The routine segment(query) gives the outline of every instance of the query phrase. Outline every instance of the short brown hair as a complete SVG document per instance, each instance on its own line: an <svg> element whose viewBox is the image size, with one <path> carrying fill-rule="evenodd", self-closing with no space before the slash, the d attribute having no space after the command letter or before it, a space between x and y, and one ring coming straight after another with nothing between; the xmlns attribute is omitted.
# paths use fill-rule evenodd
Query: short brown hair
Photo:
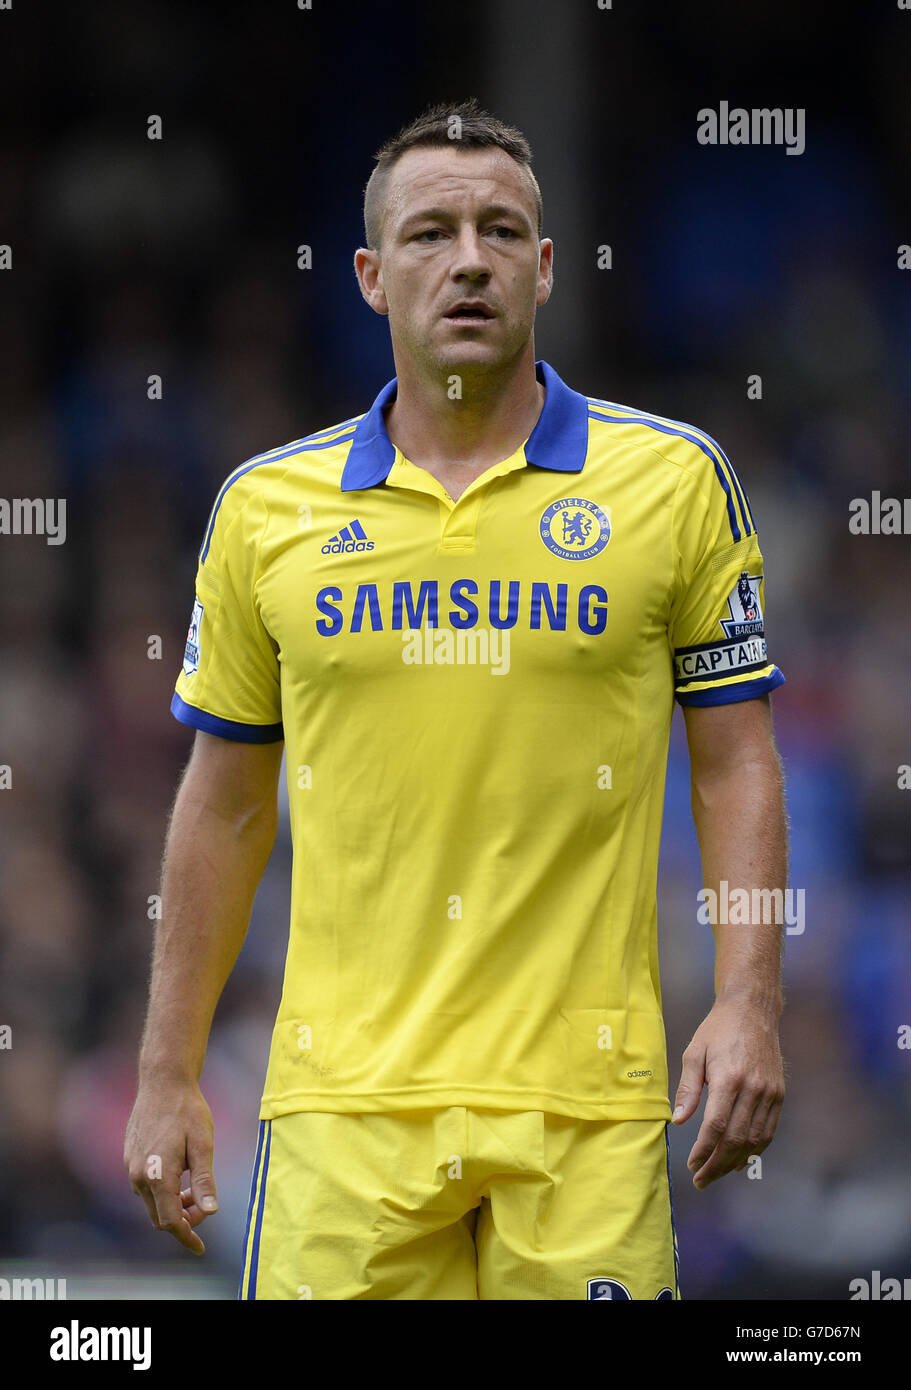
<svg viewBox="0 0 911 1390"><path fill-rule="evenodd" d="M543 212L541 192L531 166L531 148L526 138L518 129L503 122L480 107L473 96L468 101L453 103L444 102L429 106L415 119L384 144L375 155L376 164L365 187L364 198L364 221L368 248L379 250L384 207L384 196L388 173L396 161L408 150L422 147L501 148L527 172L535 201L538 238L543 230ZM458 118L458 136L453 135L453 118Z"/></svg>

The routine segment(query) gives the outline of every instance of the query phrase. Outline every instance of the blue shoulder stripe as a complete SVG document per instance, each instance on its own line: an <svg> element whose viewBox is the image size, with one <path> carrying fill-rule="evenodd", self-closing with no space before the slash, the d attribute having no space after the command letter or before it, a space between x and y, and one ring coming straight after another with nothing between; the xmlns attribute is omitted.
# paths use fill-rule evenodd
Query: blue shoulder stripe
<svg viewBox="0 0 911 1390"><path fill-rule="evenodd" d="M344 421L305 437L299 442L306 443L312 440L323 439L327 436L344 430L359 423L364 417L364 412Z"/></svg>
<svg viewBox="0 0 911 1390"><path fill-rule="evenodd" d="M727 519L735 542L742 538L729 482L720 462L705 446L701 439L683 428L670 429L667 424L662 424L650 416L603 416L595 411L588 411L589 420L602 420L607 424L630 425L650 425L651 430L657 430L663 434L675 435L692 443L710 460L715 469L715 476L724 490L727 501ZM747 536L752 534L750 524L747 520ZM744 517L748 515L744 508Z"/></svg>
<svg viewBox="0 0 911 1390"><path fill-rule="evenodd" d="M734 485L737 496L740 503L741 511L747 525L747 535L755 533L756 529L748 498L737 473L730 459L717 441L704 430L697 431L718 453L726 466L729 475ZM683 422L668 419L668 417L656 417L684 428L695 428Z"/></svg>
<svg viewBox="0 0 911 1390"><path fill-rule="evenodd" d="M338 443L348 442L354 437L355 427L351 425L333 427L336 430L350 429L350 433L346 433L336 438L328 439L324 436L335 431L322 431L319 435L308 436L303 440L253 458L233 472L224 483L214 503L205 534L199 557L200 563L204 563L210 546L218 511L225 496L232 485L251 470L264 464L275 462L302 452L316 451L330 447Z"/></svg>

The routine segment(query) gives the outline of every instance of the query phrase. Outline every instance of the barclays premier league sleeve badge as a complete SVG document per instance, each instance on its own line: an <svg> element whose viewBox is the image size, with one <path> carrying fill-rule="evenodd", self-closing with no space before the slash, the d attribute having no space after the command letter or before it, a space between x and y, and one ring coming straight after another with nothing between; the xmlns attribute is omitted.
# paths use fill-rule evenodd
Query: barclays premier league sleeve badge
<svg viewBox="0 0 911 1390"><path fill-rule="evenodd" d="M190 676L198 670L200 649L199 648L199 632L204 609L200 601L196 599L194 604L186 641L185 653L183 663L183 671L186 676Z"/></svg>
<svg viewBox="0 0 911 1390"><path fill-rule="evenodd" d="M751 575L744 571L728 598L729 618L718 620L729 639L738 640L763 635L763 617L759 594L761 575Z"/></svg>

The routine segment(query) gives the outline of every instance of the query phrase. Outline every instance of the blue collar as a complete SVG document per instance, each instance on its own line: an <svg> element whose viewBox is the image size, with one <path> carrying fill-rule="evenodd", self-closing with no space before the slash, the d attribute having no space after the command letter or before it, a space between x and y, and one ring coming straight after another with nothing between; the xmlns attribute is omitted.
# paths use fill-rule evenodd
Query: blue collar
<svg viewBox="0 0 911 1390"><path fill-rule="evenodd" d="M546 399L537 423L525 447L526 460L537 467L568 472L582 471L588 448L588 404L586 398L567 386L549 364L542 360L535 363L536 377L545 386ZM398 378L393 378L382 390L356 428L342 475L341 490L346 492L371 487L385 480L395 459L395 448L388 436L382 410L395 398Z"/></svg>

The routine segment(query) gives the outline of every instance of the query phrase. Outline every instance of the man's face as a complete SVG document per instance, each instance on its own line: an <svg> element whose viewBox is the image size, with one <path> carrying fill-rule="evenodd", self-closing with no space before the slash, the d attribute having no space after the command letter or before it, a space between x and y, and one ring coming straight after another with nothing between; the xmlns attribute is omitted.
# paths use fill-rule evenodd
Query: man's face
<svg viewBox="0 0 911 1390"><path fill-rule="evenodd" d="M517 357L532 336L536 307L546 301L551 290L552 241L538 241L534 193L521 167L501 149L455 149L420 148L406 152L393 167L387 180L381 252L357 253L362 292L377 312L388 313L395 354L406 353L421 366L447 374L460 368L485 367ZM467 301L478 306L473 312L456 307Z"/></svg>

